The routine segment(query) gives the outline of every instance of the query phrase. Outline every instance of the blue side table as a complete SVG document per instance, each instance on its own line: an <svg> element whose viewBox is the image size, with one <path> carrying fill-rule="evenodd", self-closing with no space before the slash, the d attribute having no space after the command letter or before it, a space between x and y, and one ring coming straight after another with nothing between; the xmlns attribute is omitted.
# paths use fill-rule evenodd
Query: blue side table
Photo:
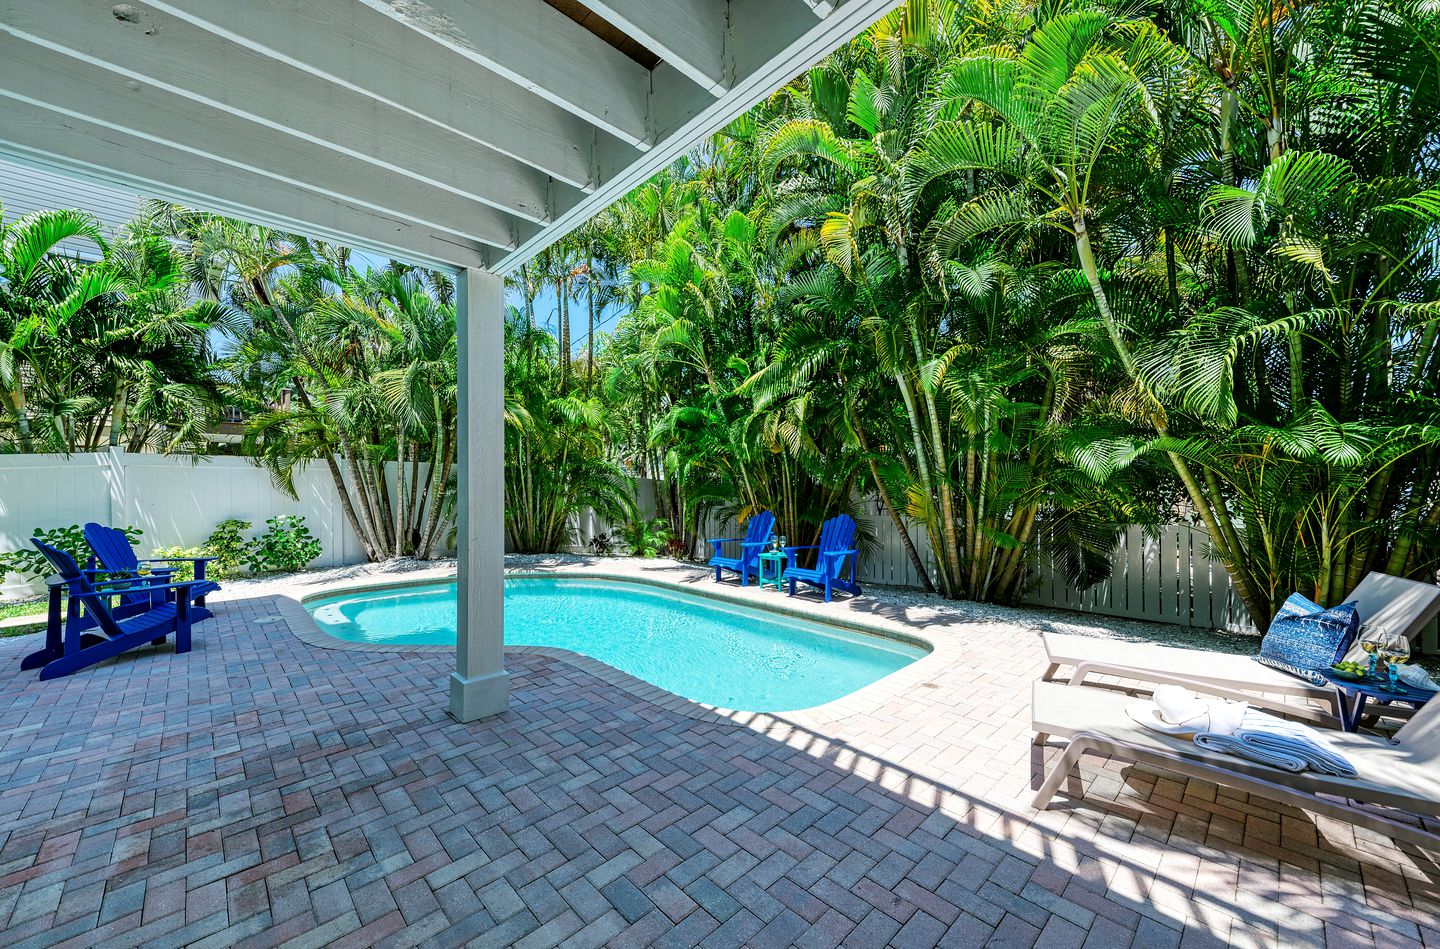
<svg viewBox="0 0 1440 949"><path fill-rule="evenodd" d="M778 592L782 587L782 581L786 556L783 551L767 551L759 554L757 566L759 573L758 586L763 590L767 582L772 582ZM767 564L774 564L774 577L768 577L766 568Z"/></svg>
<svg viewBox="0 0 1440 949"><path fill-rule="evenodd" d="M1335 688L1342 727L1347 732L1357 732L1368 701L1372 699L1386 705L1398 701L1418 710L1434 697L1437 693L1413 688L1401 682L1399 691L1392 692L1383 687L1385 683L1369 678L1359 681L1353 681L1335 676L1327 670L1319 670L1325 679Z"/></svg>

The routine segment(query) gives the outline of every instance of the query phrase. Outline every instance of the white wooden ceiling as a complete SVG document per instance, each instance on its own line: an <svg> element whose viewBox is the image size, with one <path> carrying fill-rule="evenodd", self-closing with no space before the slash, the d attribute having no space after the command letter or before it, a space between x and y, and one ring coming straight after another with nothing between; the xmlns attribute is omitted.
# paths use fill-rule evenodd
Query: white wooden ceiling
<svg viewBox="0 0 1440 949"><path fill-rule="evenodd" d="M0 0L0 152L17 161L423 263L509 270L590 217L895 6L896 0L164 0Z"/></svg>

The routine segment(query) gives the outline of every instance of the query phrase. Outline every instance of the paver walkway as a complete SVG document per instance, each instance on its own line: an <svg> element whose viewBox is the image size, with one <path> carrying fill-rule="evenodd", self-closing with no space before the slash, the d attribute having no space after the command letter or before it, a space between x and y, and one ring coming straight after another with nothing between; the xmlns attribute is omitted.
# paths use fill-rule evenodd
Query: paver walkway
<svg viewBox="0 0 1440 949"><path fill-rule="evenodd" d="M925 634L947 643L924 677L815 714L735 720L643 699L592 668L549 655L514 654L511 710L496 721L461 726L443 714L450 656L346 651L307 645L290 633L294 609L256 594L220 603L188 657L147 650L51 684L17 669L34 636L0 642L0 945L458 945L925 945L1164 946L1208 944L1440 945L1440 891L1434 862L1332 822L1129 767L1086 765L1084 798L1038 815L1025 804L1042 753L1028 745L1026 694L1042 663L1035 633L998 623L942 626L932 616Z"/></svg>

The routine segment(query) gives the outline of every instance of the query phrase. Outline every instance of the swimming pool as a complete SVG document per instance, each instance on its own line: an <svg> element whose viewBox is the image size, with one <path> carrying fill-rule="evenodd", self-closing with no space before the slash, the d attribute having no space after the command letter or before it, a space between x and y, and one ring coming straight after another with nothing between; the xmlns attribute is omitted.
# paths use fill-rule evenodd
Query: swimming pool
<svg viewBox="0 0 1440 949"><path fill-rule="evenodd" d="M929 652L920 646L644 584L613 580L544 577L505 580L505 639L507 644L556 647L587 655L667 690L704 703L742 711L791 711L830 702L904 667ZM307 600L305 606L322 629L341 639L402 645L455 643L456 586L450 582L343 593Z"/></svg>

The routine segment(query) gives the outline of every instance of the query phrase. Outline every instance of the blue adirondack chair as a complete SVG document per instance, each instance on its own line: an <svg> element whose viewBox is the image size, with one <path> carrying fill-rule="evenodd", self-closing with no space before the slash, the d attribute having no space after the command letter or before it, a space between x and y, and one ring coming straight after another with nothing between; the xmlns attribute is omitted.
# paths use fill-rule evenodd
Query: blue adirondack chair
<svg viewBox="0 0 1440 949"><path fill-rule="evenodd" d="M775 518L770 511L763 511L750 517L744 538L733 538L711 539L707 542L713 545L714 553L708 564L714 568L714 578L717 583L722 579L722 570L738 573L743 587L748 585L748 578L751 573L758 575L758 558L770 541L773 533ZM726 556L722 549L726 543L739 544L738 556Z"/></svg>
<svg viewBox="0 0 1440 949"><path fill-rule="evenodd" d="M191 582L167 583L130 577L106 581L90 579L69 554L33 538L32 542L58 572L46 581L49 591L48 618L45 647L22 659L22 670L41 669L39 679L46 680L65 676L146 643L162 644L168 635L175 633L176 652L183 653L191 650ZM110 598L143 592L145 604L159 604L120 618L110 607ZM68 594L68 605L62 618L61 590ZM172 589L176 595L170 600L163 599ZM142 604L137 602L130 608L138 610Z"/></svg>
<svg viewBox="0 0 1440 949"><path fill-rule="evenodd" d="M95 557L91 560L89 575L101 573L139 578L140 564L163 564L192 563L194 580L187 588L192 601L190 614L193 622L213 615L205 606L205 597L222 589L218 583L206 578L206 565L216 558L158 558L140 559L123 531L92 522L84 525L83 534ZM139 604L148 610L153 593L142 590L128 594L122 598L121 608L128 611ZM153 569L152 574L163 584L170 583L176 570L172 566ZM93 569L97 561L102 569L98 572Z"/></svg>
<svg viewBox="0 0 1440 949"><path fill-rule="evenodd" d="M795 596L797 581L824 589L824 601L831 602L833 589L838 589L853 595L860 595L861 589L855 575L858 550L853 548L857 525L849 515L841 514L823 523L819 545L786 547L787 563L784 576L789 585L789 596ZM796 552L804 550L817 550L814 568L805 568L797 565ZM841 575L847 558L849 562L848 577Z"/></svg>

